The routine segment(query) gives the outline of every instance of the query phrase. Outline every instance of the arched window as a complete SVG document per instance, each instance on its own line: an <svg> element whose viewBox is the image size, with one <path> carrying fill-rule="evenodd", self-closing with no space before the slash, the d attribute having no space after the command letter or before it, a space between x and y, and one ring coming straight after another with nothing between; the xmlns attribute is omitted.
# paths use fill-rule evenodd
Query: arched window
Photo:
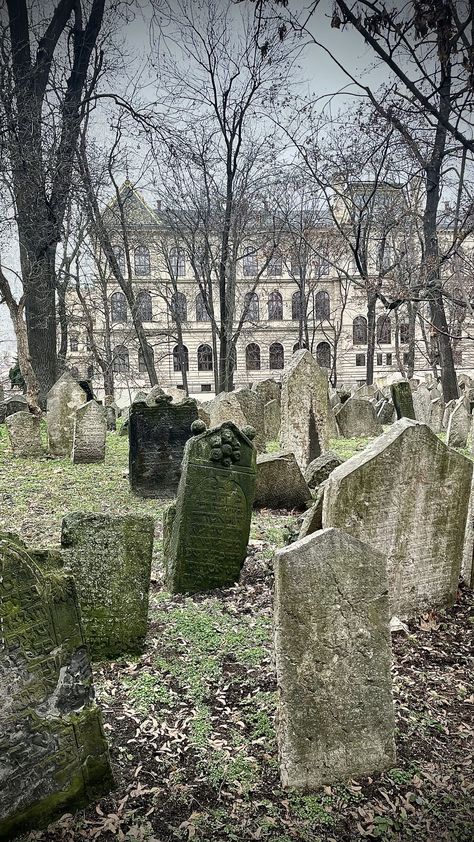
<svg viewBox="0 0 474 842"><path fill-rule="evenodd" d="M293 353L294 353L301 349L306 349L307 347L306 343L304 341L301 345L298 341L293 347Z"/></svg>
<svg viewBox="0 0 474 842"><path fill-rule="evenodd" d="M74 336L71 336L69 340L70 350L72 352L77 352L78 350L78 337Z"/></svg>
<svg viewBox="0 0 474 842"><path fill-rule="evenodd" d="M367 319L363 316L356 316L353 321L353 345L367 345L368 337L367 323Z"/></svg>
<svg viewBox="0 0 474 842"><path fill-rule="evenodd" d="M377 320L377 342L380 344L391 344L391 324L390 319L386 314L381 314Z"/></svg>
<svg viewBox="0 0 474 842"><path fill-rule="evenodd" d="M329 369L331 366L331 354L330 345L326 342L319 342L316 348L316 358L318 365Z"/></svg>
<svg viewBox="0 0 474 842"><path fill-rule="evenodd" d="M246 320L255 322L259 320L259 301L257 293L246 293L244 300L244 311Z"/></svg>
<svg viewBox="0 0 474 842"><path fill-rule="evenodd" d="M175 372L179 372L183 370L189 371L189 359L188 348L183 345L180 354L180 349L178 345L176 345L173 350L173 367Z"/></svg>
<svg viewBox="0 0 474 842"><path fill-rule="evenodd" d="M254 343L250 343L246 348L246 370L260 370L260 348L258 344Z"/></svg>
<svg viewBox="0 0 474 842"><path fill-rule="evenodd" d="M276 250L271 257L268 263L267 270L267 275L270 277L280 277L282 274L282 264L283 264L281 252Z"/></svg>
<svg viewBox="0 0 474 842"><path fill-rule="evenodd" d="M315 299L315 317L317 321L329 320L330 316L330 298L328 292L325 290L321 290L316 293Z"/></svg>
<svg viewBox="0 0 474 842"><path fill-rule="evenodd" d="M199 346L197 351L198 371L213 371L213 360L212 349L208 344L204 344Z"/></svg>
<svg viewBox="0 0 474 842"><path fill-rule="evenodd" d="M135 249L134 256L134 260L135 276L146 276L150 275L150 253L147 247L140 245Z"/></svg>
<svg viewBox="0 0 474 842"><path fill-rule="evenodd" d="M147 291L140 291L137 296L136 303L137 311L142 321L147 322L152 322L152 299L150 293Z"/></svg>
<svg viewBox="0 0 474 842"><path fill-rule="evenodd" d="M172 317L175 321L184 322L187 320L187 302L186 297L183 293L179 292L174 294L171 299L171 313Z"/></svg>
<svg viewBox="0 0 474 842"><path fill-rule="evenodd" d="M303 313L303 304L301 292L299 290L292 295L292 320L298 320L302 317Z"/></svg>
<svg viewBox="0 0 474 842"><path fill-rule="evenodd" d="M113 352L113 371L116 373L129 373L129 352L125 346L117 346Z"/></svg>
<svg viewBox="0 0 474 842"><path fill-rule="evenodd" d="M139 347L138 352L138 367L140 373L146 373L147 369L143 352L141 347ZM148 349L151 356L152 360L154 359L154 352L152 347L148 345Z"/></svg>
<svg viewBox="0 0 474 842"><path fill-rule="evenodd" d="M172 274L176 277L181 277L185 276L186 270L185 251L181 249L175 247L170 249L169 256L170 265Z"/></svg>
<svg viewBox="0 0 474 842"><path fill-rule="evenodd" d="M254 253L250 253L243 256L242 267L244 277L255 277L258 271L258 264L257 255Z"/></svg>
<svg viewBox="0 0 474 842"><path fill-rule="evenodd" d="M203 293L200 291L196 297L196 322L210 322L211 318L206 307Z"/></svg>
<svg viewBox="0 0 474 842"><path fill-rule="evenodd" d="M120 272L123 274L125 273L125 253L123 247L119 245L113 245L112 248L114 254L117 261Z"/></svg>
<svg viewBox="0 0 474 842"><path fill-rule="evenodd" d="M268 320L283 320L283 304L282 295L278 291L274 291L269 295L268 306Z"/></svg>
<svg viewBox="0 0 474 842"><path fill-rule="evenodd" d="M110 301L111 303L111 319L112 323L123 323L127 322L127 302L124 293L120 292L116 292L112 294Z"/></svg>
<svg viewBox="0 0 474 842"><path fill-rule="evenodd" d="M399 322L399 338L401 344L409 344L409 324L406 322Z"/></svg>
<svg viewBox="0 0 474 842"><path fill-rule="evenodd" d="M284 349L281 343L275 342L270 346L269 351L269 365L270 369L284 369Z"/></svg>

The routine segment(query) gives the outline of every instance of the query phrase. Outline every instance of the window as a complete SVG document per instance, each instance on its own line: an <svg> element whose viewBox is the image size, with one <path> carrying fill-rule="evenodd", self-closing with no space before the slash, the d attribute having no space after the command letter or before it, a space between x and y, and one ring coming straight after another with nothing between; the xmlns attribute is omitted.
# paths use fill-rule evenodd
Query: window
<svg viewBox="0 0 474 842"><path fill-rule="evenodd" d="M383 364L383 356L381 353L377 353L376 357L377 359L377 364L378 366L382 366Z"/></svg>
<svg viewBox="0 0 474 842"><path fill-rule="evenodd" d="M242 266L243 270L243 275L246 277L253 277L257 274L258 270L258 264L257 257L255 253L251 254L247 254L243 256L243 262Z"/></svg>
<svg viewBox="0 0 474 842"><path fill-rule="evenodd" d="M268 320L283 320L283 302L281 294L277 291L273 291L269 296L268 305Z"/></svg>
<svg viewBox="0 0 474 842"><path fill-rule="evenodd" d="M121 246L117 245L113 245L112 248L114 254L118 264L119 269L123 276L125 272L125 255L124 250Z"/></svg>
<svg viewBox="0 0 474 842"><path fill-rule="evenodd" d="M147 322L152 322L152 301L150 293L146 291L140 291L137 296L136 301L137 312L142 321Z"/></svg>
<svg viewBox="0 0 474 842"><path fill-rule="evenodd" d="M315 299L315 317L317 321L329 320L330 316L330 300L328 292L323 289L316 294Z"/></svg>
<svg viewBox="0 0 474 842"><path fill-rule="evenodd" d="M78 338L74 336L71 336L69 341L70 349L71 352L77 352L78 350Z"/></svg>
<svg viewBox="0 0 474 842"><path fill-rule="evenodd" d="M267 267L267 275L270 277L278 277L282 275L282 256L279 251L275 251L269 261Z"/></svg>
<svg viewBox="0 0 474 842"><path fill-rule="evenodd" d="M87 368L87 378L90 380L92 380L94 376L94 366L90 364Z"/></svg>
<svg viewBox="0 0 474 842"><path fill-rule="evenodd" d="M173 348L173 368L175 372L185 371L189 371L189 359L188 348L184 344L180 350L178 345Z"/></svg>
<svg viewBox="0 0 474 842"><path fill-rule="evenodd" d="M201 384L201 392L210 392L212 391L211 384Z"/></svg>
<svg viewBox="0 0 474 842"><path fill-rule="evenodd" d="M380 344L391 344L391 324L390 319L387 315L383 314L378 317L377 322L377 342Z"/></svg>
<svg viewBox="0 0 474 842"><path fill-rule="evenodd" d="M387 353L386 358L386 362L387 366L391 366L392 364L392 353ZM407 363L407 360L408 354L404 354L405 364Z"/></svg>
<svg viewBox="0 0 474 842"><path fill-rule="evenodd" d="M258 344L254 343L250 343L246 348L246 369L254 371L256 370L260 370L260 348Z"/></svg>
<svg viewBox="0 0 474 842"><path fill-rule="evenodd" d="M186 266L185 253L184 249L172 248L169 253L169 257L171 273L176 277L181 277L185 276L186 270Z"/></svg>
<svg viewBox="0 0 474 842"><path fill-rule="evenodd" d="M293 251L290 256L290 272L292 276L296 279L300 279L301 275L302 264L298 251Z"/></svg>
<svg viewBox="0 0 474 842"><path fill-rule="evenodd" d="M299 290L292 295L292 320L300 320L303 314L304 310L302 296Z"/></svg>
<svg viewBox="0 0 474 842"><path fill-rule="evenodd" d="M356 366L365 366L366 361L365 356L366 355L362 353L358 353L357 355L356 353Z"/></svg>
<svg viewBox="0 0 474 842"><path fill-rule="evenodd" d="M112 323L123 323L127 322L127 304L125 296L122 292L114 292L110 299L111 305L111 319Z"/></svg>
<svg viewBox="0 0 474 842"><path fill-rule="evenodd" d="M183 293L179 292L174 294L171 299L171 304L170 308L172 317L175 321L184 322L187 320L187 301L186 297Z"/></svg>
<svg viewBox="0 0 474 842"><path fill-rule="evenodd" d="M405 322L401 322L399 325L399 335L401 344L409 344L409 324Z"/></svg>
<svg viewBox="0 0 474 842"><path fill-rule="evenodd" d="M136 276L146 276L150 275L150 253L148 249L144 246L139 246L135 249L134 256L134 267Z"/></svg>
<svg viewBox="0 0 474 842"><path fill-rule="evenodd" d="M259 301L257 293L246 293L244 300L244 311L246 320L255 322L259 320Z"/></svg>
<svg viewBox="0 0 474 842"><path fill-rule="evenodd" d="M139 373L146 373L147 369L143 352L141 347L139 347L138 352L138 361ZM148 346L149 353L151 354L151 358L154 359L154 352L152 347Z"/></svg>
<svg viewBox="0 0 474 842"><path fill-rule="evenodd" d="M319 366L330 369L331 365L331 352L329 344L326 342L319 342L316 348L316 359Z"/></svg>
<svg viewBox="0 0 474 842"><path fill-rule="evenodd" d="M199 292L197 296L195 301L196 311L196 322L210 322L211 318L206 308L204 296L202 292Z"/></svg>
<svg viewBox="0 0 474 842"><path fill-rule="evenodd" d="M277 369L281 370L284 369L284 349L281 343L275 342L270 346L269 351L269 365L270 369Z"/></svg>
<svg viewBox="0 0 474 842"><path fill-rule="evenodd" d="M363 316L356 316L353 321L353 345L367 345L367 319Z"/></svg>
<svg viewBox="0 0 474 842"><path fill-rule="evenodd" d="M129 373L129 354L127 348L124 346L117 346L113 352L113 371L116 373Z"/></svg>
<svg viewBox="0 0 474 842"><path fill-rule="evenodd" d="M199 346L197 351L198 371L213 371L213 360L212 349L208 344L204 344Z"/></svg>
<svg viewBox="0 0 474 842"><path fill-rule="evenodd" d="M306 349L307 347L306 343L304 341L301 345L298 341L293 347L293 353L303 348Z"/></svg>

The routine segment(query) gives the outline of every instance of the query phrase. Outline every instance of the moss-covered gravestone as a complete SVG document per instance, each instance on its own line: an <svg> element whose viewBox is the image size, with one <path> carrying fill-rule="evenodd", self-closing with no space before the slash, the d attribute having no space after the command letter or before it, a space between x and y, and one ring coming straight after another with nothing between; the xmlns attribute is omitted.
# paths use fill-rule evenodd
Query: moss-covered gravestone
<svg viewBox="0 0 474 842"><path fill-rule="evenodd" d="M198 417L196 400L186 399L179 404L172 403L171 396L157 396L155 405L149 406L142 402L132 404L129 417L129 478L132 491L143 497L156 497L168 493L175 494L178 486L184 447L191 434L191 425Z"/></svg>
<svg viewBox="0 0 474 842"><path fill-rule="evenodd" d="M78 592L86 640L93 659L116 657L121 654L141 651L147 628L147 622L154 528L153 518L129 515L117 517L99 514L72 513L63 519L61 539L64 561L74 576Z"/></svg>
<svg viewBox="0 0 474 842"><path fill-rule="evenodd" d="M299 789L312 789L390 768L395 762L394 723L391 677L391 648L385 560L380 553L353 537L337 529L327 529L315 533L279 551L275 558L275 591L274 606L275 654L279 699L277 726L282 786Z"/></svg>
<svg viewBox="0 0 474 842"><path fill-rule="evenodd" d="M396 411L397 419L404 417L414 420L416 419L410 382L401 380L394 383L390 386L392 400Z"/></svg>
<svg viewBox="0 0 474 842"><path fill-rule="evenodd" d="M114 785L100 712L95 703L91 671L81 625L74 581L59 570L42 571L36 562L47 554L34 552L30 555L22 542L7 535L0 535L0 611L2 626L0 644L0 839L9 839L32 828L46 825L64 811L72 811L107 792Z"/></svg>
<svg viewBox="0 0 474 842"><path fill-rule="evenodd" d="M206 430L204 422L198 420L193 425L194 436L186 445L176 503L165 516L164 550L167 584L173 592L197 592L230 585L238 579L246 556L255 486L256 466L256 450L252 443L254 431L251 427L241 431L231 422L225 422L219 427Z"/></svg>
<svg viewBox="0 0 474 842"><path fill-rule="evenodd" d="M28 411L20 411L11 415L6 418L6 424L8 431L11 448L14 456L25 457L38 457L42 455L42 449L40 431L40 421L39 417L35 416Z"/></svg>

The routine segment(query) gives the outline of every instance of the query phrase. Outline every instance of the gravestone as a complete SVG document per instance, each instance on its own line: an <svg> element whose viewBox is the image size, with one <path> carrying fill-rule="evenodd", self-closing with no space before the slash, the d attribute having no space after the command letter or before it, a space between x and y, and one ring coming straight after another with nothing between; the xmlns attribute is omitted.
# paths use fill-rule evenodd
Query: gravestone
<svg viewBox="0 0 474 842"><path fill-rule="evenodd" d="M330 473L344 461L335 453L331 451L327 452L311 462L306 469L304 475L310 489L314 489L327 479Z"/></svg>
<svg viewBox="0 0 474 842"><path fill-rule="evenodd" d="M244 387L231 392L218 394L211 403L209 409L211 426L215 427L227 421L231 421L241 429L247 426L253 427L255 431L254 445L258 452L264 452L266 445L264 419L264 405L262 400L256 392Z"/></svg>
<svg viewBox="0 0 474 842"><path fill-rule="evenodd" d="M446 437L446 442L448 446L458 448L466 448L471 422L471 417L465 401L462 396L457 402L449 418Z"/></svg>
<svg viewBox="0 0 474 842"><path fill-rule="evenodd" d="M396 418L395 408L392 401L387 399L381 399L375 406L377 418L382 425L387 425L393 423Z"/></svg>
<svg viewBox="0 0 474 842"><path fill-rule="evenodd" d="M431 408L429 425L435 433L439 433L442 431L443 427L444 403L442 399L438 397L431 401ZM436 391L433 393L437 394Z"/></svg>
<svg viewBox="0 0 474 842"><path fill-rule="evenodd" d="M464 538L463 555L461 570L461 577L468 587L474 587L474 473L471 486L471 490Z"/></svg>
<svg viewBox="0 0 474 842"><path fill-rule="evenodd" d="M378 436L383 430L382 426L377 418L374 406L369 400L352 397L342 405L336 414L336 421L342 436L346 438L365 436Z"/></svg>
<svg viewBox="0 0 474 842"><path fill-rule="evenodd" d="M280 401L275 399L267 402L264 407L264 414L265 436L267 442L275 441L279 441L281 418Z"/></svg>
<svg viewBox="0 0 474 842"><path fill-rule="evenodd" d="M330 438L337 436L337 429L333 411L330 407L327 378L309 351L301 348L292 357L287 368L283 371L281 412L280 446L282 450L288 450L294 453L302 471L306 469L307 465L322 453L329 449Z"/></svg>
<svg viewBox="0 0 474 842"><path fill-rule="evenodd" d="M391 384L390 389L393 403L396 411L397 419L404 417L415 420L415 414L411 387L409 382L404 380L399 380L396 382Z"/></svg>
<svg viewBox="0 0 474 842"><path fill-rule="evenodd" d="M28 406L26 398L22 395L14 395L4 400L0 405L0 423L4 423L7 417L21 411L28 411Z"/></svg>
<svg viewBox="0 0 474 842"><path fill-rule="evenodd" d="M147 394L143 390L139 390L135 395L132 400L132 404L146 402L147 398Z"/></svg>
<svg viewBox="0 0 474 842"><path fill-rule="evenodd" d="M156 385L151 388L146 397L145 401L148 406L152 406L156 404L156 399L164 396L165 392L160 386Z"/></svg>
<svg viewBox="0 0 474 842"><path fill-rule="evenodd" d="M311 500L311 493L293 453L289 452L277 452L279 453L264 454L257 457L256 472L256 480L254 504L255 508L286 509L304 509L308 500Z"/></svg>
<svg viewBox="0 0 474 842"><path fill-rule="evenodd" d="M327 484L327 480L325 480L317 488L314 495L314 502L305 514L300 527L298 538L300 539L322 529L322 515L325 489Z"/></svg>
<svg viewBox="0 0 474 842"><path fill-rule="evenodd" d="M279 694L277 729L281 780L285 788L308 790L380 772L395 765L394 725L391 674L391 648L385 560L382 554L355 538L337 529L326 529L304 538L277 552L274 565L275 575L274 626L276 671Z"/></svg>
<svg viewBox="0 0 474 842"><path fill-rule="evenodd" d="M103 462L105 458L106 428L106 409L93 400L77 408L74 429L72 461L76 464L82 464Z"/></svg>
<svg viewBox="0 0 474 842"><path fill-rule="evenodd" d="M405 418L397 422L362 451L334 470L328 478L323 509L323 526L340 528L368 543L386 555L391 609L393 614L401 618L414 616L432 608L441 608L453 603L458 584L473 465L469 460L447 446L426 426Z"/></svg>
<svg viewBox="0 0 474 842"><path fill-rule="evenodd" d="M442 426L444 430L447 430L449 422L450 417L455 408L457 404L457 400L453 399L446 403L444 411L443 416Z"/></svg>
<svg viewBox="0 0 474 842"><path fill-rule="evenodd" d="M415 415L416 420L429 425L431 420L431 392L426 385L420 384L417 389L413 392L412 396Z"/></svg>
<svg viewBox="0 0 474 842"><path fill-rule="evenodd" d="M207 428L210 426L210 407L211 401L197 401L198 419L202 420L205 424Z"/></svg>
<svg viewBox="0 0 474 842"><path fill-rule="evenodd" d="M146 632L154 530L153 518L133 515L117 516L83 513L73 513L63 519L61 541L65 566L69 568L75 579L80 603L85 636L93 659L111 658L127 653L141 652Z"/></svg>
<svg viewBox="0 0 474 842"><path fill-rule="evenodd" d="M76 410L86 402L86 393L66 370L47 394L47 414L48 448L50 453L55 456L70 456L72 451L75 418Z"/></svg>
<svg viewBox="0 0 474 842"><path fill-rule="evenodd" d="M105 407L106 417L106 430L110 432L115 432L117 424L117 415L115 407L112 405Z"/></svg>
<svg viewBox="0 0 474 842"><path fill-rule="evenodd" d="M172 592L194 592L229 586L238 579L246 556L255 486L256 451L252 443L253 431L250 427L241 431L231 422L224 422L220 427L206 430L201 420L193 424L194 436L186 445L183 461L183 468L177 495L176 506L165 516L164 551L167 584Z"/></svg>
<svg viewBox="0 0 474 842"><path fill-rule="evenodd" d="M83 636L74 582L57 569L51 574L38 566L39 553L30 553L18 538L0 535L0 597L2 620L0 659L0 839L7 839L31 829L44 826L66 811L72 812L109 791L113 782L100 711L95 703L91 669Z"/></svg>
<svg viewBox="0 0 474 842"><path fill-rule="evenodd" d="M273 400L276 400L279 405L281 398L281 386L277 381L272 378L268 378L252 385L252 389L259 397L264 405Z"/></svg>
<svg viewBox="0 0 474 842"><path fill-rule="evenodd" d="M27 411L21 411L10 415L6 419L6 424L13 455L17 457L37 457L42 455L42 449L40 431L40 418Z"/></svg>
<svg viewBox="0 0 474 842"><path fill-rule="evenodd" d="M191 436L191 426L198 416L196 401L188 398L179 404L174 404L169 396L157 397L155 406L148 406L143 403L133 403L130 409L129 424L129 478L132 491L143 497L158 497L163 494L174 494L178 486L185 443Z"/></svg>

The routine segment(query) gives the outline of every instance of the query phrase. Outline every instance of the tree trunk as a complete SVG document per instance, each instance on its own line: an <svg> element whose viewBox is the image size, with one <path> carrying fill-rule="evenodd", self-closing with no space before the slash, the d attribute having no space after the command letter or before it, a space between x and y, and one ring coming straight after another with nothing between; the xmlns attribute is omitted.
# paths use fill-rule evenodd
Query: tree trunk
<svg viewBox="0 0 474 842"><path fill-rule="evenodd" d="M376 305L377 297L373 292L367 291L367 348L366 371L366 383L369 385L373 384L375 347L376 337Z"/></svg>
<svg viewBox="0 0 474 842"><path fill-rule="evenodd" d="M60 375L65 370L68 344L68 322L66 308L66 286L58 283L57 290L57 303L60 338L59 347L57 357L57 370Z"/></svg>

